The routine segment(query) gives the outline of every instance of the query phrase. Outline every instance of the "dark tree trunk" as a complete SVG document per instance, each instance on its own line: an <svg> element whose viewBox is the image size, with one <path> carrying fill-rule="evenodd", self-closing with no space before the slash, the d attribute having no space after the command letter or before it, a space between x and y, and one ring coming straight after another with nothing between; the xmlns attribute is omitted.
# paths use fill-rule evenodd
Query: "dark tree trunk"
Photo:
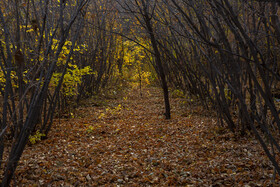
<svg viewBox="0 0 280 187"><path fill-rule="evenodd" d="M161 59L161 56L159 51L158 46L154 33L153 28L151 24L151 19L146 11L144 9L144 18L148 33L149 33L150 38L154 53L154 55L156 63L156 67L158 71L161 82L161 85L163 90L165 106L165 115L166 119L170 119L171 118L170 107L169 98L168 87L166 79L166 76L163 67Z"/></svg>

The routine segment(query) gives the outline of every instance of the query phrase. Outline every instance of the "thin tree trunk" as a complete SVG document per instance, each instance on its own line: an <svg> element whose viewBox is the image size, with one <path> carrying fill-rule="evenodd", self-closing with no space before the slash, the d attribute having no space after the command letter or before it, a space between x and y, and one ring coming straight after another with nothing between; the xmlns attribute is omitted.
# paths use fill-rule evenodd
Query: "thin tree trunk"
<svg viewBox="0 0 280 187"><path fill-rule="evenodd" d="M165 107L165 115L166 119L170 119L171 118L170 107L169 98L168 87L166 79L166 76L163 67L160 54L158 47L158 46L154 33L153 28L151 24L151 20L148 15L148 14L144 9L145 13L145 22L150 38L154 52L155 59L156 63L156 67L157 67L161 82L162 90L163 88Z"/></svg>

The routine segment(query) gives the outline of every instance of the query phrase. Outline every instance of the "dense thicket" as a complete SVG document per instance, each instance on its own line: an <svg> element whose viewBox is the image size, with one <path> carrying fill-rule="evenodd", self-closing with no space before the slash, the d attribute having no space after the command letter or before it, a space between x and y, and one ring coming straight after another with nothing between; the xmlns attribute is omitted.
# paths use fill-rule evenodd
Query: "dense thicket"
<svg viewBox="0 0 280 187"><path fill-rule="evenodd" d="M47 136L57 109L61 111L85 98L98 93L105 88L113 88L114 94L123 86L127 86L129 81L137 81L140 85L157 77L162 88L165 104L165 115L168 120L171 116L170 112L168 87L180 90L187 94L197 97L206 108L215 110L221 126L226 124L233 133L244 135L252 131L260 143L279 174L280 170L277 156L280 150L279 141L280 124L278 103L280 98L279 77L279 44L280 40L279 5L276 1L267 2L263 1L199 0L103 0L94 1L82 0L77 1L21 0L13 1L0 1L0 20L1 25L0 36L0 85L1 99L0 144L1 176L3 173L2 186L9 183L24 148L28 141L34 141Z"/></svg>
<svg viewBox="0 0 280 187"><path fill-rule="evenodd" d="M161 80L162 89L166 91L165 78L172 87L178 88L198 98L206 108L215 110L220 121L220 125L226 124L234 133L244 135L249 131L253 131L279 175L280 171L277 155L280 151L278 135L280 126L278 105L279 99L279 62L279 33L280 29L278 9L279 3L271 2L216 0L199 1L185 0L158 1L154 0L135 0L133 1L118 1L125 12L130 12L137 25L142 28L151 45L156 69ZM168 101L168 93L166 96Z"/></svg>
<svg viewBox="0 0 280 187"><path fill-rule="evenodd" d="M59 92L62 88L63 78L67 73L67 67L71 65L73 51L81 29L83 26L84 15L82 14L87 8L88 1L80 0L82 1L68 1L69 7L62 1L1 1L1 8L0 12L1 28L0 34L1 38L0 53L1 51L1 100L2 104L1 111L0 157L1 163L2 186L7 186L11 180L18 162L32 132L41 129L36 133L40 137L48 133L59 97ZM55 79L51 78L56 74L60 74Z"/></svg>
<svg viewBox="0 0 280 187"><path fill-rule="evenodd" d="M233 132L244 135L248 131L253 131L279 175L280 171L276 154L280 151L278 135L280 128L278 100L279 84L279 31L278 4L274 2L237 1L221 0L197 1L179 1L175 0L169 1L154 1L136 0L131 3L126 2L122 7L132 13L150 37L152 47L153 34L156 41L165 73L170 84L198 97L206 107L216 110L221 125L226 124ZM152 24L153 30L146 24L147 20ZM155 49L153 56L158 57Z"/></svg>

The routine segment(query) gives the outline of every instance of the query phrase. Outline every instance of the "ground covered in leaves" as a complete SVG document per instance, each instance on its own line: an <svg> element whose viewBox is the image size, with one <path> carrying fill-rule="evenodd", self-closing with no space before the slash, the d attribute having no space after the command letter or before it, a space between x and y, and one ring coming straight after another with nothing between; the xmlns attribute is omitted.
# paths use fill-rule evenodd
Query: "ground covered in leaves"
<svg viewBox="0 0 280 187"><path fill-rule="evenodd" d="M256 140L250 136L244 137L235 136L223 128L218 127L215 117L211 115L211 111L207 111L197 105L190 99L188 100L176 97L171 98L172 114L172 120L165 120L163 114L164 110L162 97L159 89L155 88L144 89L142 98L137 90L131 90L121 97L106 100L89 99L81 106L67 119L56 120L48 138L26 148L18 167L12 185L65 186L162 186L279 186L279 180L278 176L273 180L273 168Z"/></svg>

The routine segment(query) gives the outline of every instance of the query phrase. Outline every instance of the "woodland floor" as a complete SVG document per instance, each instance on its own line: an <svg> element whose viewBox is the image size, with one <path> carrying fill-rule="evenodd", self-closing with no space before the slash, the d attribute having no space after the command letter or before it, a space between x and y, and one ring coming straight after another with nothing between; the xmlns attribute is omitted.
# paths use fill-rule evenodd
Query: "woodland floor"
<svg viewBox="0 0 280 187"><path fill-rule="evenodd" d="M263 186L279 186L279 176L272 185L273 168L256 140L250 136L244 137L235 136L226 129L217 127L217 122L211 111L206 110L185 99L171 97L172 115L172 120L165 120L163 116L163 101L159 88L148 88L143 90L143 94L141 98L138 90L131 90L121 97L108 99L104 101L93 99L88 100L73 112L72 118L56 120L48 138L33 145L28 145L18 166L12 186L126 186Z"/></svg>

